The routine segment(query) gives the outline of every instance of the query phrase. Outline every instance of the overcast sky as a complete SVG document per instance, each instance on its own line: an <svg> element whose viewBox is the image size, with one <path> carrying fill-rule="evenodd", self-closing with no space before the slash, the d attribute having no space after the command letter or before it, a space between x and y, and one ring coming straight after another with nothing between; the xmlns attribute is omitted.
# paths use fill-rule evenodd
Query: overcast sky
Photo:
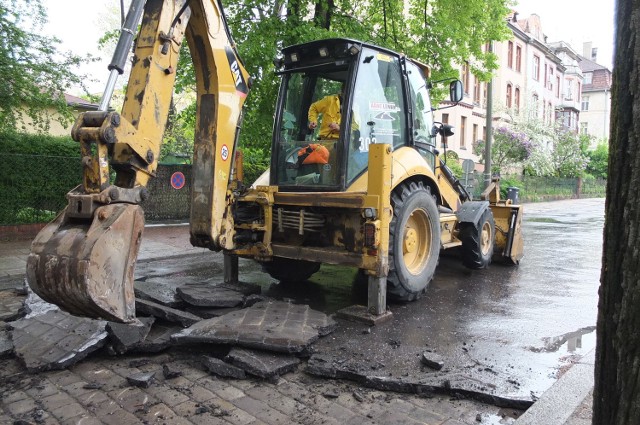
<svg viewBox="0 0 640 425"><path fill-rule="evenodd" d="M615 4L614 0L587 1L583 0L514 0L518 3L514 8L519 14L519 18L525 18L534 13L541 17L542 31L548 36L547 42L564 41L570 44L577 53L582 54L584 42L593 42L592 47L598 48L597 62L611 69L612 64L614 37L614 18Z"/></svg>
<svg viewBox="0 0 640 425"><path fill-rule="evenodd" d="M583 0L514 0L519 3L514 7L522 19L533 13L540 15L543 31L548 37L549 42L564 41L570 44L578 54L583 54L583 43L591 41L598 50L597 62L611 69L612 65L614 25L614 0L587 1ZM113 52L98 51L97 42L107 29L118 25L120 0L43 0L43 4L47 7L49 19L45 32L56 36L62 40L62 50L70 50L79 55L90 53L104 59L101 63L81 69L97 81L89 83L90 92L101 93L109 73L106 67Z"/></svg>

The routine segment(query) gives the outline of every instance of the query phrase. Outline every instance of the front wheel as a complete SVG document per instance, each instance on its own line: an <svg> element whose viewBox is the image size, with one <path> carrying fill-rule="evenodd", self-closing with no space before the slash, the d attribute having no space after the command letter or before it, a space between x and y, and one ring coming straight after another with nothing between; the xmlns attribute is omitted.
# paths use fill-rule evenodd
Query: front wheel
<svg viewBox="0 0 640 425"><path fill-rule="evenodd" d="M298 260L279 257L273 257L272 261L262 263L263 271L267 272L271 277L285 283L306 281L315 273L320 269L320 263L302 260Z"/></svg>
<svg viewBox="0 0 640 425"><path fill-rule="evenodd" d="M435 200L430 191L430 187L426 187L420 182L404 183L392 193L393 218L390 224L389 269L387 291L390 298L401 301L411 301L417 299L425 291L435 272L440 250L440 224L439 215Z"/></svg>
<svg viewBox="0 0 640 425"><path fill-rule="evenodd" d="M495 227L493 215L490 209L486 209L477 224L469 223L462 223L459 238L462 242L462 259L464 266L473 269L480 269L487 268L491 262L494 249L495 237Z"/></svg>

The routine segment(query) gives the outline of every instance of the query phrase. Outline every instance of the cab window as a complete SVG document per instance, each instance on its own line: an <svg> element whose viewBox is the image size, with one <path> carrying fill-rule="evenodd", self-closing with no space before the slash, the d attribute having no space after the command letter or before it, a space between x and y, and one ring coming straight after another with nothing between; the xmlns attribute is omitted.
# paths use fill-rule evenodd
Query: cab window
<svg viewBox="0 0 640 425"><path fill-rule="evenodd" d="M352 120L352 136L349 141L348 154L347 182L351 182L367 168L369 145L373 143L387 143L396 148L407 144L407 128L400 62L397 57L365 47L361 53L353 97Z"/></svg>

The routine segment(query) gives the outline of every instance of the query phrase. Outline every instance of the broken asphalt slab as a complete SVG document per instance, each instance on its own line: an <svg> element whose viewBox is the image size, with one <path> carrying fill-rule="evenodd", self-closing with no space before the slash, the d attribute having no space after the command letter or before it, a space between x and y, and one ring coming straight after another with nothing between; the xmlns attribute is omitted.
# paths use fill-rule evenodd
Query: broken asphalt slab
<svg viewBox="0 0 640 425"><path fill-rule="evenodd" d="M0 358L12 355L13 351L13 344L10 337L9 332L4 330L0 330Z"/></svg>
<svg viewBox="0 0 640 425"><path fill-rule="evenodd" d="M172 346L171 336L184 328L180 326L167 324L163 324L155 322L144 340L135 346L131 351L135 353L156 353L164 350Z"/></svg>
<svg viewBox="0 0 640 425"><path fill-rule="evenodd" d="M143 388L149 388L155 379L155 372L145 372L141 373L137 373L126 377L127 381L129 385L138 387Z"/></svg>
<svg viewBox="0 0 640 425"><path fill-rule="evenodd" d="M466 375L459 373L432 373L419 380L403 377L396 377L390 376L377 367L373 371L367 363L361 360L349 359L320 354L314 354L307 362L306 372L315 376L334 379L343 379L353 381L363 386L382 391L390 391L415 394L445 394L457 397L471 399L501 407L525 410L533 404L533 400L512 398L490 393L482 384ZM381 369L385 369L383 364Z"/></svg>
<svg viewBox="0 0 640 425"><path fill-rule="evenodd" d="M75 317L61 311L48 311L43 314L10 322L9 326L12 331L12 339L15 354L30 372L37 372L55 369L63 369L85 358L91 353L104 345L107 338L107 333L105 329L106 322L97 320Z"/></svg>
<svg viewBox="0 0 640 425"><path fill-rule="evenodd" d="M143 317L138 319L138 323L132 324L127 324L111 322L107 323L106 328L110 338L110 344L116 354L123 354L136 348L146 339L155 320L153 317Z"/></svg>
<svg viewBox="0 0 640 425"><path fill-rule="evenodd" d="M134 282L134 291L137 298L148 300L172 308L179 308L185 305L184 301L177 294L176 289L185 284L179 279L168 279L154 278L154 279L143 281L138 280Z"/></svg>
<svg viewBox="0 0 640 425"><path fill-rule="evenodd" d="M24 315L24 311L23 307L26 297L17 293L15 290L5 290L0 292L0 320L5 321L10 321L15 320Z"/></svg>
<svg viewBox="0 0 640 425"><path fill-rule="evenodd" d="M207 371L217 376L228 378L245 379L246 377L245 371L241 368L235 366L225 362L217 358L208 356L203 356L202 361L203 366L205 367Z"/></svg>
<svg viewBox="0 0 640 425"><path fill-rule="evenodd" d="M203 320L173 336L173 341L182 343L201 342L220 344L238 345L244 347L286 353L300 353L304 351L321 336L327 335L337 327L337 323L325 314L311 309L306 305L299 305L278 301L264 301L245 309L229 313L221 317Z"/></svg>
<svg viewBox="0 0 640 425"><path fill-rule="evenodd" d="M137 298L136 299L136 309L137 313L140 313L180 324L184 327L190 326L202 320L203 319L190 313L176 309L170 308L154 302Z"/></svg>
<svg viewBox="0 0 640 425"><path fill-rule="evenodd" d="M294 370L301 361L296 356L270 353L240 348L233 348L226 357L225 360L242 369L248 373L266 379L272 378Z"/></svg>
<svg viewBox="0 0 640 425"><path fill-rule="evenodd" d="M237 283L221 283L215 284L211 283L189 284L177 288L178 295L186 302L194 306L203 307L211 307L228 308L243 305L247 296L252 295L260 294L261 290L261 286L253 284L239 282Z"/></svg>

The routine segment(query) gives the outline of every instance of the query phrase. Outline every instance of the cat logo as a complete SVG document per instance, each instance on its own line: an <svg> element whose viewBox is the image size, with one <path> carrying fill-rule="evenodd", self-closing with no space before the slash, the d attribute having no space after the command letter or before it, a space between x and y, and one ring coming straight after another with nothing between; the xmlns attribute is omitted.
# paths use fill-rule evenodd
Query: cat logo
<svg viewBox="0 0 640 425"><path fill-rule="evenodd" d="M230 70L233 77L236 88L236 94L243 98L247 96L248 92L248 87L240 68L237 58L232 48L228 46L225 47L225 52L230 66Z"/></svg>

